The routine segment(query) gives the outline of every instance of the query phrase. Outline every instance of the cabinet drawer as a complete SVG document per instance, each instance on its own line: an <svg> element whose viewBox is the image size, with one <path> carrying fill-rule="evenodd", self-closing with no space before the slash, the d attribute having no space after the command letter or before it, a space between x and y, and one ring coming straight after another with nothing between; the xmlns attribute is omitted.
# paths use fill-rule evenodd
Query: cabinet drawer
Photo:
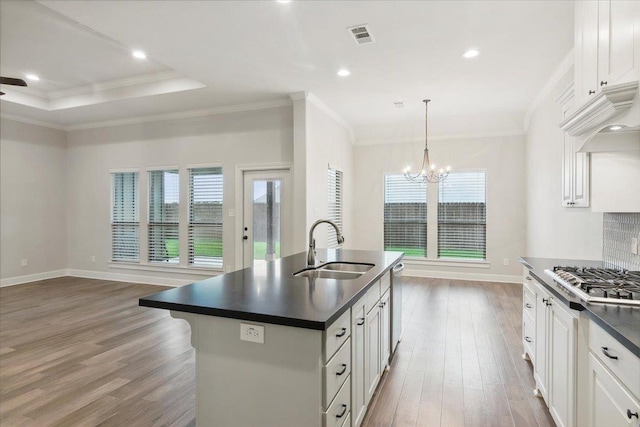
<svg viewBox="0 0 640 427"><path fill-rule="evenodd" d="M339 389L351 372L351 340L348 338L336 354L327 364L323 369L323 386L324 391L323 400L323 409L326 409L332 401Z"/></svg>
<svg viewBox="0 0 640 427"><path fill-rule="evenodd" d="M326 427L342 427L345 420L349 417L351 408L350 375L340 389L336 397L327 411L323 413L323 425Z"/></svg>
<svg viewBox="0 0 640 427"><path fill-rule="evenodd" d="M381 289L380 291L383 295L385 291L390 288L390 273L388 272L382 276L380 280L380 285Z"/></svg>
<svg viewBox="0 0 640 427"><path fill-rule="evenodd" d="M640 399L640 360L615 339L593 321L590 321L589 328L589 343L590 351L626 386L636 399ZM605 353L609 353L608 357Z"/></svg>
<svg viewBox="0 0 640 427"><path fill-rule="evenodd" d="M533 364L535 364L535 324L532 319L526 312L523 316L523 336L522 338L525 351L529 356Z"/></svg>
<svg viewBox="0 0 640 427"><path fill-rule="evenodd" d="M532 320L535 320L536 305L535 294L533 291L526 286L523 286L523 315L527 314L531 316Z"/></svg>
<svg viewBox="0 0 640 427"><path fill-rule="evenodd" d="M381 294L381 290L380 281L376 281L366 293L366 307L365 311L368 313L373 308L377 306L380 299Z"/></svg>
<svg viewBox="0 0 640 427"><path fill-rule="evenodd" d="M637 425L638 420L633 414L640 414L640 402L632 397L625 388L610 372L600 361L599 357L589 351L589 378L588 389L589 396L588 401L589 413L589 427L612 426L624 426Z"/></svg>
<svg viewBox="0 0 640 427"><path fill-rule="evenodd" d="M530 292L535 293L535 285L536 281L535 280L531 275L528 269L524 267L523 274L523 279L522 281L524 288L529 290Z"/></svg>
<svg viewBox="0 0 640 427"><path fill-rule="evenodd" d="M325 364L350 336L351 328L351 310L347 310L325 331L324 348L324 356L323 360Z"/></svg>
<svg viewBox="0 0 640 427"><path fill-rule="evenodd" d="M351 413L350 413L346 415L346 418L342 425L342 427L351 427Z"/></svg>

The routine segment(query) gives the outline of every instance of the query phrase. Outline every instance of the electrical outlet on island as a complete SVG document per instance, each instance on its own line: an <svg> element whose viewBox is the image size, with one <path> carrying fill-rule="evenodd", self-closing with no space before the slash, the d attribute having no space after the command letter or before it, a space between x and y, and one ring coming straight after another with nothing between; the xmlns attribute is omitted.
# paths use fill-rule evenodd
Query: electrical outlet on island
<svg viewBox="0 0 640 427"><path fill-rule="evenodd" d="M264 344L264 326L241 323L241 329L240 340L245 341L257 343Z"/></svg>

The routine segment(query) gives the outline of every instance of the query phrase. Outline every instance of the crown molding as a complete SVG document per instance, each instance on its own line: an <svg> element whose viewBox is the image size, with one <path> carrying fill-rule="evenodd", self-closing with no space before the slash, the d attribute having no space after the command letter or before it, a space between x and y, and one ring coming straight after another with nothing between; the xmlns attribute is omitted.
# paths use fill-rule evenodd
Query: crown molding
<svg viewBox="0 0 640 427"><path fill-rule="evenodd" d="M308 93L306 96L307 101L319 108L323 112L339 124L346 130L349 135L350 140L352 145L354 144L355 138L353 130L349 123L345 120L337 113L320 99L312 93Z"/></svg>
<svg viewBox="0 0 640 427"><path fill-rule="evenodd" d="M243 104L232 106L217 107L205 109L192 110L155 115L130 118L74 125L65 127L64 130L70 131L119 126L144 123L159 121L182 119L232 113L273 108L293 105L291 100L285 99L280 100Z"/></svg>
<svg viewBox="0 0 640 427"><path fill-rule="evenodd" d="M526 132L523 130L512 130L510 131L502 131L481 133L459 134L454 134L429 137L429 142L438 141L465 140L469 139L492 138L518 136L525 136ZM394 144L417 143L424 143L424 137L416 137L414 138L406 138L396 139L392 138L384 139L379 139L357 140L354 145L359 146Z"/></svg>
<svg viewBox="0 0 640 427"><path fill-rule="evenodd" d="M41 121L24 117L1 113L0 118L3 119L10 120L22 123L44 127L62 131L68 130L63 126L49 122Z"/></svg>
<svg viewBox="0 0 640 427"><path fill-rule="evenodd" d="M564 58L551 76L548 82L544 86L530 105L525 114L523 127L526 133L529 126L531 118L540 105L541 105L546 97L550 94L566 73L574 64L575 57L574 54L574 48Z"/></svg>
<svg viewBox="0 0 640 427"><path fill-rule="evenodd" d="M90 85L75 87L67 89L50 91L45 94L48 99L54 99L79 95L113 89L150 83L177 78L186 77L175 71L172 70L142 75L102 82Z"/></svg>

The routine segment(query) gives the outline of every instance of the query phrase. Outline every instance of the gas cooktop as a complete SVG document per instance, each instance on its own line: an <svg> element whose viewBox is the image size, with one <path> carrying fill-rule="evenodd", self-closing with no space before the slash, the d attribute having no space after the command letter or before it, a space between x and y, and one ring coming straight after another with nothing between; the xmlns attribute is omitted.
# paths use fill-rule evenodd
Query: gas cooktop
<svg viewBox="0 0 640 427"><path fill-rule="evenodd" d="M561 266L556 266L552 270L548 269L544 271L558 283L583 300L589 302L635 305L640 306L640 271L630 271L622 269L594 268Z"/></svg>

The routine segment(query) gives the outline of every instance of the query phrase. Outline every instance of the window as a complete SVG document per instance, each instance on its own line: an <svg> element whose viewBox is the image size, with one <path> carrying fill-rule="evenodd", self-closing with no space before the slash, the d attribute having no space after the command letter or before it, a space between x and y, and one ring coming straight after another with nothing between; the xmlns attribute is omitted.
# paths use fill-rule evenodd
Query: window
<svg viewBox="0 0 640 427"><path fill-rule="evenodd" d="M333 169L328 169L328 219L334 222L343 233L343 214L342 210L343 200L343 172ZM337 248L339 245L337 241L337 235L335 229L329 225L328 230L328 248Z"/></svg>
<svg viewBox="0 0 640 427"><path fill-rule="evenodd" d="M407 181L403 174L389 174L384 176L384 250L404 252L406 256L421 257L426 257L427 253L427 184Z"/></svg>
<svg viewBox="0 0 640 427"><path fill-rule="evenodd" d="M439 183L438 228L438 258L486 259L486 174L483 170L478 172L451 172L446 180Z"/></svg>
<svg viewBox="0 0 640 427"><path fill-rule="evenodd" d="M139 262L139 178L139 172L118 172L112 174L112 202L111 219L112 261L118 261Z"/></svg>
<svg viewBox="0 0 640 427"><path fill-rule="evenodd" d="M189 223L188 232L189 264L195 266L221 268L223 264L222 238L223 234L223 176L221 167L209 167L207 168L197 168L189 169Z"/></svg>
<svg viewBox="0 0 640 427"><path fill-rule="evenodd" d="M149 224L149 262L179 263L179 174L177 170L157 170L149 171Z"/></svg>

